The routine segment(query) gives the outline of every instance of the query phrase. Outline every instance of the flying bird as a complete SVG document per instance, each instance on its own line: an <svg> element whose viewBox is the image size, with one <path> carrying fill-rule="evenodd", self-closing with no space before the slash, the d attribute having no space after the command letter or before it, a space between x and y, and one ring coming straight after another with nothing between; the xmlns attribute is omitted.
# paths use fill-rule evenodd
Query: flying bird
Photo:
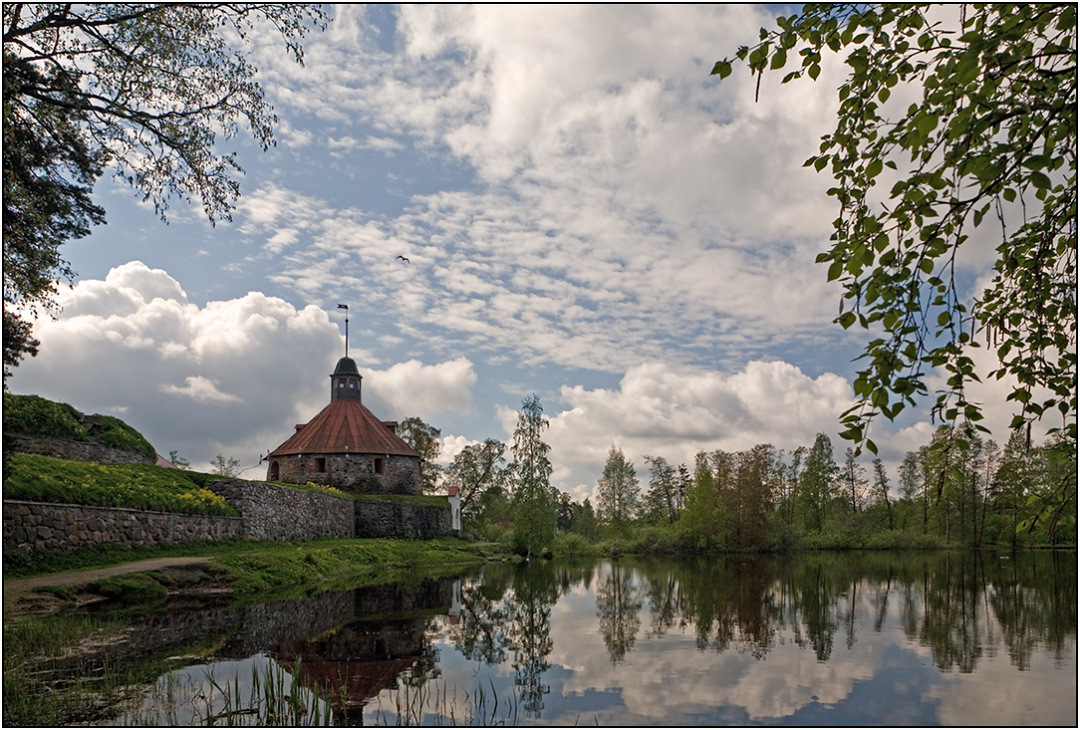
<svg viewBox="0 0 1080 730"><path fill-rule="evenodd" d="M410 263L410 259L402 255L399 255L395 258L402 260L402 262L406 263Z"/></svg>

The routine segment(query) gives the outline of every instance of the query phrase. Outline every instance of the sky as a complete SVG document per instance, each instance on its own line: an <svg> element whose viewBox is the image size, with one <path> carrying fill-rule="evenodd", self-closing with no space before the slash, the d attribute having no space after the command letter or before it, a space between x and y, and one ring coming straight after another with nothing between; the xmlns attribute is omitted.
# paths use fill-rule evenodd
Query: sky
<svg viewBox="0 0 1080 730"><path fill-rule="evenodd" d="M612 444L622 449L646 480L646 454L690 465L699 450L741 450L766 442L789 452L829 433L837 461L844 459L837 418L853 401L851 384L866 333L846 332L834 323L842 291L813 260L826 248L838 207L826 193L832 179L802 166L833 126L843 59L827 58L820 78L781 85L779 73L764 78L756 102L754 78L742 67L722 82L708 74L715 61L756 40L761 26L774 27L771 8L747 5L425 6L332 6L327 30L307 36L302 68L270 34L254 34L250 49L267 97L279 118L276 146L265 152L243 136L221 143L245 168L234 219L211 226L198 208L174 201L166 224L125 185L105 175L94 190L109 222L61 250L79 276L59 296L62 313L35 325L41 354L17 367L8 388L69 403L83 412L117 415L142 432L162 455L174 450L205 471L218 453L239 460L248 478L266 476L258 461L329 402L329 374L345 351L343 303L349 306L349 354L361 368L364 404L385 421L417 416L441 431L444 463L467 444L493 437L509 443L523 397L538 394L548 420L554 485L580 500L592 494ZM872 433L893 478L905 452L930 442L929 405L892 423L875 423ZM993 383L979 393L998 442L1007 440L1006 385ZM963 262L971 282L986 278L990 258L977 250Z"/></svg>

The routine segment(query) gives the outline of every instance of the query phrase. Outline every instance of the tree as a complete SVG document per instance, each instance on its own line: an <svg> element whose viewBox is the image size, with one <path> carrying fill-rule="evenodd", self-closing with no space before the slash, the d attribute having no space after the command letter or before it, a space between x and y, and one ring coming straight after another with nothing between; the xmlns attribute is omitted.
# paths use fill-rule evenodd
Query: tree
<svg viewBox="0 0 1080 730"><path fill-rule="evenodd" d="M676 473L676 468L668 463L663 457L652 457L647 455L643 458L649 466L649 489L641 503L641 513L649 523L671 524L678 520L682 508L679 490L679 479Z"/></svg>
<svg viewBox="0 0 1080 730"><path fill-rule="evenodd" d="M876 494L880 496L885 505L888 521L888 525L890 530L894 528L894 522L891 504L889 497L889 489L887 472L883 462L880 458L875 458L872 463L874 474L874 487Z"/></svg>
<svg viewBox="0 0 1080 730"><path fill-rule="evenodd" d="M686 504L683 516L678 525L680 531L693 546L701 550L723 547L726 541L728 517L717 488L712 466L712 454L702 451L695 455L694 479L687 489Z"/></svg>
<svg viewBox="0 0 1080 730"><path fill-rule="evenodd" d="M845 451L845 460L842 472L842 480L850 497L850 501L853 513L857 513L863 501L866 487L866 481L864 477L865 468L857 462L854 450L849 446Z"/></svg>
<svg viewBox="0 0 1080 730"><path fill-rule="evenodd" d="M858 403L843 415L844 437L876 453L876 446L866 438L869 422L879 413L891 420L927 390L928 369L944 368L948 379L931 412L949 421L979 422L982 408L965 397L965 386L981 377L1015 378L1009 399L1018 404L1014 428L1057 410L1065 451L1075 458L1077 433L1076 201L1077 99L1076 5L1060 4L933 6L929 4L807 4L800 15L777 18L777 30L762 30L759 44L736 51L754 75L785 68L789 55L800 54L802 63L782 80L820 76L823 52L844 53L849 75L840 87L837 127L805 163L819 171L829 168L837 184L828 192L840 203L830 249L817 258L845 288L837 321L845 329L856 325L876 332L862 356L866 364L853 383ZM967 292L956 261L962 245L988 246L998 240L992 281L981 291ZM987 372L977 372L973 351L979 347L980 334L996 359ZM712 69L721 79L731 73L733 59L725 58ZM875 188L880 182L891 186L884 195Z"/></svg>
<svg viewBox="0 0 1080 730"><path fill-rule="evenodd" d="M482 443L468 445L459 452L445 471L445 481L447 485L457 486L460 491L463 522L470 527L481 522L497 496L501 496L509 482L511 470L505 459L505 444L495 439L487 439Z"/></svg>
<svg viewBox="0 0 1080 730"><path fill-rule="evenodd" d="M818 433L811 449L807 452L805 466L799 478L798 497L803 513L803 521L806 529L820 530L824 527L827 508L834 497L839 469L835 463L830 439L826 434Z"/></svg>
<svg viewBox="0 0 1080 730"><path fill-rule="evenodd" d="M601 478L598 483L597 506L600 519L605 522L617 533L621 534L625 532L636 510L640 491L639 483L633 463L627 459L622 451L613 444L610 448L608 457Z"/></svg>
<svg viewBox="0 0 1080 730"><path fill-rule="evenodd" d="M169 453L169 461L175 468L183 470L190 470L190 461L184 457L180 456L178 450L171 450Z"/></svg>
<svg viewBox="0 0 1080 730"><path fill-rule="evenodd" d="M48 78L31 63L8 52L5 45L3 83L3 346L3 375L5 380L25 355L36 356L39 342L31 337L31 326L22 314L35 316L49 305L56 290L56 279L72 277L72 272L58 253L63 241L88 235L91 226L104 221L104 210L90 201L91 187L102 170L102 153L93 153L78 130L81 115L76 107L39 105L32 99L26 102L33 112L20 114L16 106L21 88L52 85L62 95L71 95L62 78ZM49 130L46 135L35 124Z"/></svg>
<svg viewBox="0 0 1080 730"><path fill-rule="evenodd" d="M439 457L441 430L426 423L417 417L409 417L400 422L397 429L397 435L419 454L423 462L422 477L422 488L425 493L432 494L436 492L438 488L439 465L434 462Z"/></svg>
<svg viewBox="0 0 1080 730"><path fill-rule="evenodd" d="M599 536L598 522L595 511L589 499L587 497L579 506L572 502L573 512L570 530L573 534L578 534L592 541L596 540Z"/></svg>
<svg viewBox="0 0 1080 730"><path fill-rule="evenodd" d="M236 477L239 473L240 461L232 457L226 459L220 452L211 462L211 473L228 478Z"/></svg>
<svg viewBox="0 0 1080 730"><path fill-rule="evenodd" d="M257 69L228 43L232 37L244 42L257 27L268 26L284 41L286 51L302 64L301 42L312 19L320 27L325 17L318 7L296 4L95 4L5 3L3 7L4 79L3 108L4 144L4 376L25 355L35 355L37 344L23 315L51 309L57 281L74 275L57 250L65 241L87 235L91 226L104 222L104 211L88 198L94 183L108 165L164 218L171 199L198 200L210 221L229 217L239 193L238 176L244 174L233 153L221 154L217 142L236 136L242 119L264 150L273 144L276 119L255 78Z"/></svg>
<svg viewBox="0 0 1080 730"><path fill-rule="evenodd" d="M515 430L511 448L514 458L512 483L513 487L511 506L514 519L514 544L518 553L530 558L534 555L541 555L555 537L556 507L550 482L552 467L547 455L551 448L543 441L542 434L549 424L543 412L539 397L534 394L524 399Z"/></svg>

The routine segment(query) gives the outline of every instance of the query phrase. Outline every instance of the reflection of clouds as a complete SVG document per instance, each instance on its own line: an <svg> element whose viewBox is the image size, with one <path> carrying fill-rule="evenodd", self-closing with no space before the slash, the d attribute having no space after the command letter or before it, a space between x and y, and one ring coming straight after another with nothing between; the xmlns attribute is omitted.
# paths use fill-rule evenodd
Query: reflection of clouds
<svg viewBox="0 0 1080 730"><path fill-rule="evenodd" d="M559 604L554 611L552 664L574 669L561 688L562 694L584 696L592 692L619 692L624 708L606 710L608 722L621 723L631 716L646 722L668 723L692 716L714 717L725 708L743 710L750 721L788 718L813 705L829 708L851 700L856 686L881 676L888 665L883 659L897 648L911 659L903 663L925 667L932 679L922 699L940 707L935 720L947 725L970 725L975 717L992 724L1031 724L1031 706L1062 709L1062 723L1076 716L1075 693L1070 702L1053 683L1044 683L1033 689L1030 682L1017 682L1018 670L1008 663L1006 652L985 651L975 674L942 674L935 669L931 648L910 640L904 635L898 598L894 596L880 631L873 630L873 618L879 613L874 586L862 582L855 605L858 639L847 649L843 626L837 632L830 661L818 662L811 645L798 646L796 635L806 638L806 627L778 629L775 644L761 661L749 653L731 649L721 652L696 649L693 626L672 630L659 639L641 636L625 662L612 666L592 617L582 614L582 609ZM914 678L898 673L895 682L901 689ZM1038 660L1047 668L1051 661L1040 654ZM847 597L842 597L840 608L847 610ZM583 610L588 610L588 598L583 599ZM648 622L645 606L641 623Z"/></svg>
<svg viewBox="0 0 1080 730"><path fill-rule="evenodd" d="M576 581L551 609L551 665L541 680L552 687L539 723L555 725L705 725L785 722L809 725L996 725L1069 724L1076 715L1076 697L1068 670L1075 667L1075 633L1070 634L1058 662L1044 645L1037 646L1023 671L1010 658L997 617L977 598L948 606L947 617L931 615L943 606L924 602L925 592L905 603L907 583L860 580L833 593L827 608L836 628L828 661L818 661L804 616L791 623L797 607L781 596L790 583L774 584L773 641L762 658L755 658L752 641L742 642L738 616L727 616L735 625L728 650L697 649L697 629L692 622L681 629L677 622L662 634L639 631L632 651L613 664L597 618L598 593L617 572L607 562L592 571L590 589ZM466 661L449 645L441 650L444 687L489 688L489 681L503 698L514 694L513 675L501 667ZM960 644L977 646L979 658L974 673L937 668ZM923 631L907 632L909 620L922 628L927 619L951 626L948 638L939 636L934 646L925 643ZM652 624L648 600L638 615L642 628ZM645 583L641 573L623 564L619 570L631 571L636 587ZM716 639L716 625L707 640Z"/></svg>
<svg viewBox="0 0 1080 730"><path fill-rule="evenodd" d="M1054 726L1075 726L1077 717L1077 694L1075 686L1069 691L1063 691L1062 685L1052 682L1017 681L1022 675L1039 676L1041 672L1052 670L1054 663L1046 654L1036 652L1032 657L1030 672L1021 673L1005 660L1005 651L998 661L981 661L976 674L950 673L947 681L933 686L928 690L928 696L939 703L941 724L958 726L974 724L972 718L980 718L975 724L1009 726L1031 725ZM1075 668L1075 643L1068 655L1068 664Z"/></svg>

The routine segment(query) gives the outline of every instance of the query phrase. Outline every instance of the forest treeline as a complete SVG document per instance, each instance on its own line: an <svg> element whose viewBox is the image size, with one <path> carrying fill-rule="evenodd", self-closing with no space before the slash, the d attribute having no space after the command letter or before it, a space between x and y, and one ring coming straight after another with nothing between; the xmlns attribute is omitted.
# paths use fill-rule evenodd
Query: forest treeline
<svg viewBox="0 0 1080 730"><path fill-rule="evenodd" d="M1076 462L1058 440L1034 444L1025 430L1014 431L1004 447L969 430L941 425L928 443L905 455L895 482L880 457L865 464L848 447L839 459L827 434L819 433L812 444L787 451L764 443L742 451L699 451L692 465L672 463L662 456L644 456L645 479L617 445L612 445L592 499L577 502L548 483L551 469L542 435L547 423L537 398L527 399L510 446L492 438L466 447L446 466L430 469L429 480L441 492L454 485L461 493L464 532L487 539L510 541L521 554L535 553L559 542L562 549L587 549L595 543L613 552L701 553L730 550L790 550L803 549L1076 546ZM414 434L422 431L428 439L415 444L428 461L437 455L439 431L411 418ZM1071 501L1050 512L1045 507L1047 495L1065 492Z"/></svg>

